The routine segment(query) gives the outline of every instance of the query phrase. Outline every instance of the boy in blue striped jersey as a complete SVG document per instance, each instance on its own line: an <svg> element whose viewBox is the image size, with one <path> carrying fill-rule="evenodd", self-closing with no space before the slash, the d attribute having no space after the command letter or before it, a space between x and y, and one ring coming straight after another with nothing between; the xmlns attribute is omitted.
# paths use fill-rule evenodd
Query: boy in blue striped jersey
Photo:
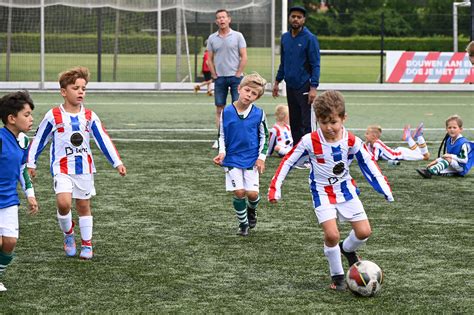
<svg viewBox="0 0 474 315"><path fill-rule="evenodd" d="M226 178L226 190L234 192L233 204L239 223L238 235L247 236L250 228L255 228L257 221L256 209L260 200L259 191L259 175L263 173L265 168L265 161L268 149L268 132L264 110L252 103L263 95L266 82L259 74L255 73L244 76L238 88L239 99L229 106L225 107L220 117L219 138L219 153L213 160L215 164L224 167Z"/></svg>
<svg viewBox="0 0 474 315"><path fill-rule="evenodd" d="M20 203L17 191L18 180L19 181L27 197L29 208L29 214L36 214L38 210L37 203L28 173L25 168L28 144L28 138L22 133L31 130L33 122L32 112L34 105L32 100L26 91L20 91L5 95L0 100L0 117L4 124L4 128L0 128L0 245L0 278L13 258L13 252L15 248L19 234L18 211L18 207ZM4 285L0 281L0 292L7 290Z"/></svg>

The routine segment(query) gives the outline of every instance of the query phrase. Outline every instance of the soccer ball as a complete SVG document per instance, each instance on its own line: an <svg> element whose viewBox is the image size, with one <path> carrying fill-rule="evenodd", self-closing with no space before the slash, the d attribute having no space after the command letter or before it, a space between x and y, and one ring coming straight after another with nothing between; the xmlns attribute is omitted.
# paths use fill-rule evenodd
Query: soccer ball
<svg viewBox="0 0 474 315"><path fill-rule="evenodd" d="M349 288L354 294L366 297L376 296L381 290L383 279L383 272L379 266L373 262L367 260L363 260L357 262L351 266L347 272L346 276L346 280Z"/></svg>

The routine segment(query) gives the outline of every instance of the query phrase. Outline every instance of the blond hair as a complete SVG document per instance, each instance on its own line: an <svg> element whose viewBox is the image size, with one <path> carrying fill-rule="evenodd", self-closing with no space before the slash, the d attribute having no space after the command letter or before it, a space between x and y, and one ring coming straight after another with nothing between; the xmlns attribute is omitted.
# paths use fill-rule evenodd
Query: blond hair
<svg viewBox="0 0 474 315"><path fill-rule="evenodd" d="M248 86L252 88L258 89L259 93L258 98L259 98L264 94L265 86L267 82L265 79L256 72L252 73L244 76L241 82L240 83L240 87Z"/></svg>
<svg viewBox="0 0 474 315"><path fill-rule="evenodd" d="M470 57L473 57L474 55L474 41L472 41L467 45L466 50L466 51Z"/></svg>
<svg viewBox="0 0 474 315"><path fill-rule="evenodd" d="M276 121L283 121L289 114L289 110L287 105L283 104L280 104L276 106L275 111L275 115Z"/></svg>
<svg viewBox="0 0 474 315"><path fill-rule="evenodd" d="M382 127L379 125L369 125L367 128L368 131L373 133L375 134L377 138L381 138L380 137L382 133Z"/></svg>
<svg viewBox="0 0 474 315"><path fill-rule="evenodd" d="M318 95L313 103L313 108L315 112L317 118L324 120L330 117L331 115L335 114L344 120L345 116L345 101L343 96L340 92L333 90L328 90Z"/></svg>
<svg viewBox="0 0 474 315"><path fill-rule="evenodd" d="M463 125L463 121L459 115L451 115L453 116L449 116L446 120L445 123L446 129L448 126L449 122L454 121L456 122L460 129Z"/></svg>
<svg viewBox="0 0 474 315"><path fill-rule="evenodd" d="M86 85L89 81L90 75L90 70L86 67L79 66L75 67L60 73L58 77L59 77L58 80L61 88L65 88L69 85L75 83L77 79L83 79L86 81Z"/></svg>

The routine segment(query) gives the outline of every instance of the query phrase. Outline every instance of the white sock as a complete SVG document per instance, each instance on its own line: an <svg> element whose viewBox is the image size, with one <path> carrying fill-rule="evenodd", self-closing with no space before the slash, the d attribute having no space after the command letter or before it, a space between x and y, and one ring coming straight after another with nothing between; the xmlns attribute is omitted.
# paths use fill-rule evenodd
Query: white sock
<svg viewBox="0 0 474 315"><path fill-rule="evenodd" d="M72 227L72 215L70 210L67 215L61 215L58 210L57 212L57 216L59 225L64 234L70 231Z"/></svg>
<svg viewBox="0 0 474 315"><path fill-rule="evenodd" d="M343 242L343 250L346 252L353 252L355 251L364 244L367 240L367 238L362 240L358 239L355 234L354 230L351 230L351 231L347 237Z"/></svg>
<svg viewBox="0 0 474 315"><path fill-rule="evenodd" d="M92 239L93 221L93 217L91 216L80 216L79 219L79 224L81 236L81 239L85 241L89 241Z"/></svg>
<svg viewBox="0 0 474 315"><path fill-rule="evenodd" d="M329 263L329 267L331 276L338 275L343 275L344 271L342 265L341 254L340 250L339 245L337 245L333 247L328 247L325 243L324 245L324 253Z"/></svg>
<svg viewBox="0 0 474 315"><path fill-rule="evenodd" d="M410 137L406 140L408 144L408 145L411 150L415 150L417 146L417 144L413 138L411 137Z"/></svg>
<svg viewBox="0 0 474 315"><path fill-rule="evenodd" d="M425 154L428 153L428 148L426 144L426 142L423 136L419 136L417 140L418 146L420 150L421 154Z"/></svg>

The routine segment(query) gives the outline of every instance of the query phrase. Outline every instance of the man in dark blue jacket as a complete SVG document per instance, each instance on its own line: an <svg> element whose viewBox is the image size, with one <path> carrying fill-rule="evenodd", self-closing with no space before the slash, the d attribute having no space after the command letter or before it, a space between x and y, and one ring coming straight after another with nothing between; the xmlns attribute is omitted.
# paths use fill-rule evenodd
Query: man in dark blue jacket
<svg viewBox="0 0 474 315"><path fill-rule="evenodd" d="M286 83L287 100L289 108L290 123L291 131L296 145L304 134L311 132L311 105L316 97L319 84L320 68L320 54L319 45L317 37L308 30L304 25L305 21L306 11L303 7L290 7L289 14L289 18L290 30L282 35L281 40L281 61L273 88L273 96L276 97L279 93L279 83L284 79Z"/></svg>

